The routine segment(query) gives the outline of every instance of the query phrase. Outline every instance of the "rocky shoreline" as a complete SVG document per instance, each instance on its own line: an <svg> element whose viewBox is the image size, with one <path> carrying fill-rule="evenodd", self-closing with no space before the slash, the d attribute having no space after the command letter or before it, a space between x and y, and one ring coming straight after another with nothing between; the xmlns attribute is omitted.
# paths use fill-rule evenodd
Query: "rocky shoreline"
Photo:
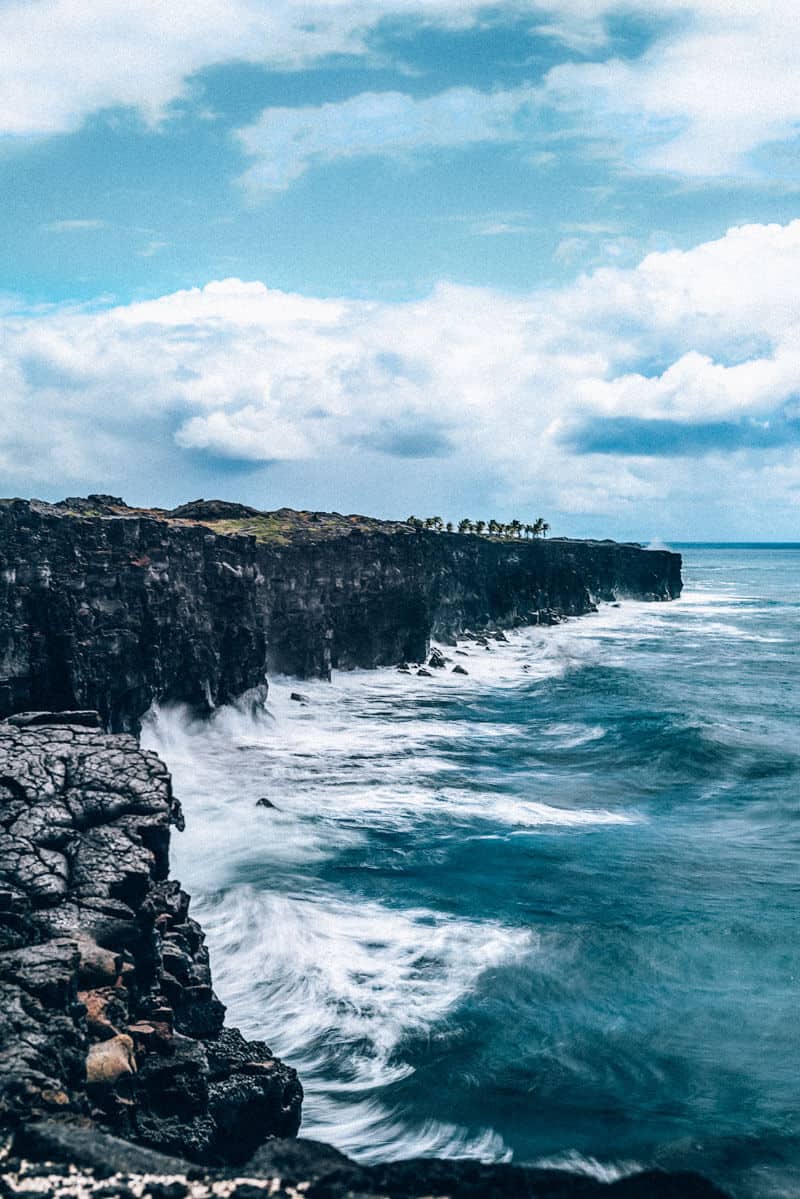
<svg viewBox="0 0 800 1199"><path fill-rule="evenodd" d="M624 1195L628 1199L718 1199L723 1193L697 1175L654 1171L606 1183L560 1171L475 1162L428 1160L364 1168L327 1146L294 1138L300 1124L302 1090L294 1071L274 1057L268 1047L224 1026L224 1008L214 993L202 931L188 914L189 898L168 875L170 829L183 821L165 766L130 735L105 733L96 713L26 713L0 725L0 1146L0 1194L170 1199L307 1195L308 1199L396 1199L427 1196L569 1199Z"/></svg>
<svg viewBox="0 0 800 1199"><path fill-rule="evenodd" d="M245 1161L267 1135L292 1136L299 1129L302 1091L295 1072L274 1058L266 1044L246 1042L236 1029L223 1028L224 1008L215 995L202 931L188 914L189 898L169 875L170 826L181 827L182 817L165 767L155 755L142 751L133 737L102 732L96 713L18 716L0 728L0 1130L8 1131L42 1117L78 1118L156 1150L214 1166Z"/></svg>

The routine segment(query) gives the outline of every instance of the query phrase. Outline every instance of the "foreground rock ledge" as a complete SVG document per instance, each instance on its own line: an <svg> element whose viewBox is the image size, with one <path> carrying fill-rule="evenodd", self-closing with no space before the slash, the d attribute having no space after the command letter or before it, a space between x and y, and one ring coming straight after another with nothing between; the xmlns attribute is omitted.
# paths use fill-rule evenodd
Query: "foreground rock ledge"
<svg viewBox="0 0 800 1199"><path fill-rule="evenodd" d="M189 898L168 875L170 826L183 823L166 768L154 754L142 752L134 738L90 729L91 713L27 716L0 726L0 1132L8 1132L43 1116L78 1119L161 1151L208 1164L244 1162L268 1135L292 1136L299 1128L302 1091L295 1072L278 1061L264 1043L246 1041L236 1029L223 1028L224 1008L214 993L202 929L188 916Z"/></svg>
<svg viewBox="0 0 800 1199"><path fill-rule="evenodd" d="M295 1072L274 1057L268 1047L223 1026L224 1008L214 994L202 931L188 915L189 898L168 875L169 826L183 823L166 768L154 754L142 752L133 736L102 733L96 713L24 713L0 725L0 1140L0 1194L169 1199L278 1196L284 1199L420 1199L424 1196L488 1199L724 1199L723 1193L698 1175L649 1172L606 1184L558 1171L464 1161L418 1160L364 1169L327 1145L292 1138L299 1128L302 1091Z"/></svg>

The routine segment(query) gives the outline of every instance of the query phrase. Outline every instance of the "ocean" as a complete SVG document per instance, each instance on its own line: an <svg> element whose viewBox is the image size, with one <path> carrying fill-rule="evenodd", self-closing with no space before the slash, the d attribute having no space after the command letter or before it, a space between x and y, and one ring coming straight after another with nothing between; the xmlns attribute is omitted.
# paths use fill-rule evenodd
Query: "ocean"
<svg viewBox="0 0 800 1199"><path fill-rule="evenodd" d="M306 1091L302 1135L327 1140L362 1161L434 1154L559 1165L609 1179L648 1165L700 1169L745 1199L800 1195L800 938L797 908L800 897L800 546L682 546L685 590L677 603L622 603L553 628L518 630L490 648L461 643L467 677L435 670L429 679L387 670L335 674L332 684L273 678L266 710L220 709L208 723L193 722L180 708L152 712L143 739L167 761L187 817L186 832L173 837L173 871L193 897L193 913L206 928L216 986L230 1020L298 1069Z"/></svg>

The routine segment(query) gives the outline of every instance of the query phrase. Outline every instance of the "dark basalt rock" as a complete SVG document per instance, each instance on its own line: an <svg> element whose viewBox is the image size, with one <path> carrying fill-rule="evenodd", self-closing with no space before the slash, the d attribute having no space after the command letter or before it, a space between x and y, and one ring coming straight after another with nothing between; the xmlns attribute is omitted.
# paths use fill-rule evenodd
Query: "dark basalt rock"
<svg viewBox="0 0 800 1199"><path fill-rule="evenodd" d="M242 504L218 500L208 500L200 499L187 503L169 511L167 515L174 519L187 519L200 521L235 520L260 515L259 510Z"/></svg>
<svg viewBox="0 0 800 1199"><path fill-rule="evenodd" d="M97 729L101 728L101 720L98 712L90 710L82 711L67 711L56 712L25 712L14 714L8 717L8 723L20 728L41 725L71 725Z"/></svg>
<svg viewBox="0 0 800 1199"><path fill-rule="evenodd" d="M19 1132L14 1149L37 1161L49 1161L55 1165L38 1169L42 1182L44 1169L49 1169L52 1191L56 1191L60 1162L78 1167L81 1173L63 1179L72 1188L78 1180L84 1193L99 1197L119 1193L110 1189L149 1176L142 1189L146 1195L177 1197L189 1189L210 1198L213 1187L227 1181L229 1193L242 1199L265 1199L269 1195L304 1195L311 1199L480 1199L727 1199L726 1194L698 1174L648 1171L605 1184L594 1179L549 1169L461 1160L416 1159L371 1167L361 1166L328 1145L305 1139L267 1141L240 1170L223 1172L192 1169L180 1159L143 1150L117 1138L92 1131L82 1125L42 1121ZM34 1166L25 1171L27 1181L38 1176Z"/></svg>
<svg viewBox="0 0 800 1199"><path fill-rule="evenodd" d="M224 1029L224 1007L214 994L202 930L188 914L189 898L168 875L169 826L183 824L166 769L155 755L142 752L133 736L108 734L41 714L23 727L0 723L0 1134L45 1116L80 1117L92 1128L120 1134L157 1150L207 1163L243 1162L268 1135L290 1136L299 1128L302 1091L294 1071L283 1065L262 1042L246 1042L236 1029Z"/></svg>
<svg viewBox="0 0 800 1199"><path fill-rule="evenodd" d="M91 496L54 505L16 499L0 501L0 716L34 710L99 710L105 728L133 732L153 701L185 703L202 712L263 688L267 669L302 677L329 677L331 669L426 661L431 636L451 645L463 629L512 628L526 622L545 625L595 610L596 602L625 596L664 601L681 594L680 555L610 542L552 540L527 542L411 531L408 526L334 514L258 513L254 509L217 500L197 501L172 511L128 509L116 496ZM266 524L273 540L236 532L237 520L246 528ZM223 521L230 535L214 532L205 522Z"/></svg>
<svg viewBox="0 0 800 1199"><path fill-rule="evenodd" d="M115 515L127 509L127 506L122 498L105 494L91 493L86 497L68 497L52 506L57 508L84 515Z"/></svg>

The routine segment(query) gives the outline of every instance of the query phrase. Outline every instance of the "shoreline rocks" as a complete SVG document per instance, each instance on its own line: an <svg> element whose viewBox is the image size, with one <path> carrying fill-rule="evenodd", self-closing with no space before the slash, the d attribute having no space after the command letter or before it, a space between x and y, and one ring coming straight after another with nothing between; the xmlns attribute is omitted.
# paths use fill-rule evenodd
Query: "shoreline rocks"
<svg viewBox="0 0 800 1199"><path fill-rule="evenodd" d="M224 1007L214 993L203 931L189 915L189 898L168 875L170 826L183 827L166 768L154 754L142 752L133 736L108 734L81 724L62 723L63 714L42 714L23 726L0 724L0 1133L12 1131L39 1117L73 1118L156 1149L207 1164L242 1162L269 1135L291 1136L299 1129L302 1091L294 1071L276 1059L264 1043L246 1041L236 1029L224 1028Z"/></svg>
<svg viewBox="0 0 800 1199"><path fill-rule="evenodd" d="M193 1168L180 1159L143 1150L117 1138L76 1126L44 1121L30 1125L17 1139L14 1155L0 1174L11 1193L30 1194L31 1184L47 1195L86 1199L128 1199L132 1195L154 1199L265 1199L440 1199L729 1199L714 1184L694 1172L670 1172L654 1169L621 1178L609 1183L559 1170L503 1163L489 1164L467 1160L415 1159L367 1167L356 1163L329 1145L302 1139L268 1141L238 1170L209 1170Z"/></svg>

